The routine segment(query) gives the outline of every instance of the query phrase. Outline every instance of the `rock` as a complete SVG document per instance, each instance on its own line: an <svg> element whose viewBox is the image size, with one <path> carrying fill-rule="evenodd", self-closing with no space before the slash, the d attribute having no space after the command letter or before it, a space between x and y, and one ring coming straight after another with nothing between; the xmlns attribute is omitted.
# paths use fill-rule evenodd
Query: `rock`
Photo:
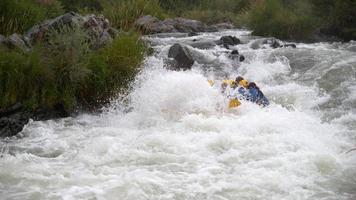
<svg viewBox="0 0 356 200"><path fill-rule="evenodd" d="M238 50L233 50L229 55L228 57L233 60L239 60L237 61L241 62L245 60L245 57L244 56L239 54Z"/></svg>
<svg viewBox="0 0 356 200"><path fill-rule="evenodd" d="M174 32L176 33L162 33L150 34L149 37L156 38L171 38L169 37L178 38L182 38L191 36L188 34L190 33L178 33Z"/></svg>
<svg viewBox="0 0 356 200"><path fill-rule="evenodd" d="M2 109L0 111L0 137L11 137L22 131L23 127L28 123L30 116L30 114L24 110L21 104L15 104L15 105L8 107L10 108Z"/></svg>
<svg viewBox="0 0 356 200"><path fill-rule="evenodd" d="M164 23L157 18L149 15L147 15L140 18L135 22L135 26L142 31L147 34L158 33L167 33L178 32L172 24L170 24Z"/></svg>
<svg viewBox="0 0 356 200"><path fill-rule="evenodd" d="M296 48L296 44L290 43L292 44L284 44L280 47L287 47Z"/></svg>
<svg viewBox="0 0 356 200"><path fill-rule="evenodd" d="M202 49L210 49L215 47L216 45L216 43L214 42L208 42L210 41L204 42L194 42L193 40L193 42L189 44L191 46L195 48Z"/></svg>
<svg viewBox="0 0 356 200"><path fill-rule="evenodd" d="M221 45L222 45L227 49L229 49L229 45L234 45L241 44L241 42L237 37L233 36L222 36L217 42L216 40L216 44Z"/></svg>
<svg viewBox="0 0 356 200"><path fill-rule="evenodd" d="M59 118L68 117L69 113L67 112L62 104L58 104L51 108L42 108L38 109L33 112L28 111L20 104L18 103L14 105L7 108L0 109L0 137L11 137L16 135L23 130L23 127L28 123L30 118L32 118L35 120L46 120Z"/></svg>
<svg viewBox="0 0 356 200"><path fill-rule="evenodd" d="M209 26L199 21L182 18L167 19L162 21L156 18L149 15L147 15L140 18L135 22L135 26L142 31L147 34L164 33L177 33L175 32L185 33L208 32L217 31L217 29L211 26Z"/></svg>
<svg viewBox="0 0 356 200"><path fill-rule="evenodd" d="M229 54L235 55L239 55L239 54L238 50L234 50Z"/></svg>
<svg viewBox="0 0 356 200"><path fill-rule="evenodd" d="M220 23L212 25L213 27L219 30L230 29L234 29L235 27L232 23L228 22L222 22L224 23Z"/></svg>
<svg viewBox="0 0 356 200"><path fill-rule="evenodd" d="M26 52L30 51L31 48L23 38L22 36L16 33L15 33L11 35L5 40L5 42L6 46L10 48L18 49L22 50Z"/></svg>
<svg viewBox="0 0 356 200"><path fill-rule="evenodd" d="M213 27L209 26L199 21L195 20L188 19L182 18L176 18L172 20L168 19L163 21L165 23L169 23L169 24L173 23L173 25L178 32L183 32L187 33L196 32L213 32L218 30Z"/></svg>
<svg viewBox="0 0 356 200"><path fill-rule="evenodd" d="M81 29L87 34L91 44L91 48L96 49L100 48L106 45L112 41L117 35L118 31L110 26L108 19L101 15L92 15L82 16L74 12L70 12L55 18L45 21L40 24L36 25L29 30L25 35L29 40L29 42L33 44L37 41L44 41L48 40L49 33L54 30L60 32L63 27L76 27Z"/></svg>
<svg viewBox="0 0 356 200"><path fill-rule="evenodd" d="M264 39L259 39L255 41L251 44L251 48L254 49L262 48L262 46L267 45L272 48L277 48L281 47L281 45L279 41L275 38L262 38Z"/></svg>
<svg viewBox="0 0 356 200"><path fill-rule="evenodd" d="M79 27L83 24L84 20L81 16L73 12L70 12L63 15L57 17L53 19L47 20L39 24L34 26L26 32L25 36L29 38L32 44L36 42L36 41L43 40L48 36L47 34L51 31L55 30L60 32L61 28L65 26L69 26L74 27L74 26Z"/></svg>
<svg viewBox="0 0 356 200"><path fill-rule="evenodd" d="M245 57L242 55L239 56L239 61L242 62L245 60Z"/></svg>
<svg viewBox="0 0 356 200"><path fill-rule="evenodd" d="M23 130L23 127L29 122L29 118L27 114L25 113L17 113L19 114L10 115L12 116L0 118L0 137L10 137L14 136Z"/></svg>
<svg viewBox="0 0 356 200"><path fill-rule="evenodd" d="M194 63L194 61L190 52L186 47L180 44L176 43L169 49L168 56L169 58L173 58L175 61L175 62L171 67L172 69L177 70L182 70L180 69L186 70L191 69L191 68Z"/></svg>

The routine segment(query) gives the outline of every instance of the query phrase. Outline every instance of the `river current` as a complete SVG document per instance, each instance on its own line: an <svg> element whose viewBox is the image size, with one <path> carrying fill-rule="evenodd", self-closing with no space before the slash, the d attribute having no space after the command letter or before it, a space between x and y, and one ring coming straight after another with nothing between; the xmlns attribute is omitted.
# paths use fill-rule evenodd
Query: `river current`
<svg viewBox="0 0 356 200"><path fill-rule="evenodd" d="M356 151L347 152L356 147L356 42L342 43L315 43L311 44L297 43L297 48L283 48L273 49L266 45L255 50L250 46L259 38L251 36L248 30L231 30L216 33L204 33L193 37L145 38L154 47L154 54L147 57L140 73L132 85L132 91L125 97L118 98L100 115L85 114L64 119L35 122L31 121L20 134L19 138L4 139L0 141L0 199L18 200L31 199L80 199L157 200L184 199L207 200L356 200ZM226 49L219 46L206 50L189 48L197 61L191 71L171 71L164 68L169 47L176 42L188 43L195 39L199 41L214 41L224 35L231 35L239 37L243 44L232 47L245 56L246 60L241 63L230 59ZM232 111L225 109L226 101L217 87L212 87L207 83L208 79L220 80L226 78L234 79L238 74L257 83L272 104L265 109L244 101L239 108Z"/></svg>

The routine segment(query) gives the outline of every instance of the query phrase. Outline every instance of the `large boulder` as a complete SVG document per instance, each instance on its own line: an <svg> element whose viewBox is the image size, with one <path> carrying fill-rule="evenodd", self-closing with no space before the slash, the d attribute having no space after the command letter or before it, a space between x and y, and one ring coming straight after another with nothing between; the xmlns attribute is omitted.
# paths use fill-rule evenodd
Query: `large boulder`
<svg viewBox="0 0 356 200"><path fill-rule="evenodd" d="M211 26L209 26L199 21L182 18L167 19L163 21L149 15L140 18L135 22L135 26L142 31L147 34L164 33L173 33L178 32L183 33L206 32L210 32L217 31L217 29Z"/></svg>
<svg viewBox="0 0 356 200"><path fill-rule="evenodd" d="M158 33L167 33L178 32L172 24L164 23L160 20L158 18L148 15L140 18L135 22L135 26L145 33L149 34Z"/></svg>
<svg viewBox="0 0 356 200"><path fill-rule="evenodd" d="M88 36L92 48L97 49L102 47L111 42L118 32L117 30L111 27L109 21L104 16L100 15L92 15L82 16L74 12L70 12L53 19L47 20L31 28L25 35L31 43L35 43L37 41L45 41L49 38L49 33L54 30L59 32L65 27L69 27L82 29Z"/></svg>
<svg viewBox="0 0 356 200"><path fill-rule="evenodd" d="M186 70L191 69L192 65L194 64L194 60L188 48L180 44L177 43L170 47L168 54L168 57L174 59L174 60L173 64L172 62L170 68L174 70Z"/></svg>

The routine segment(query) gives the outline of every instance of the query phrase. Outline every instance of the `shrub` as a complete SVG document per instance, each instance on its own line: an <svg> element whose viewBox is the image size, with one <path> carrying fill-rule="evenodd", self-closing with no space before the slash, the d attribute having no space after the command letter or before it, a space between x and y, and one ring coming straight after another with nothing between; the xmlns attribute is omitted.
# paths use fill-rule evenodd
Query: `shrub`
<svg viewBox="0 0 356 200"><path fill-rule="evenodd" d="M0 33L6 35L11 34L15 32L22 33L37 23L41 22L47 18L56 16L61 13L62 13L62 9L60 5L57 1L53 0L0 0Z"/></svg>
<svg viewBox="0 0 356 200"><path fill-rule="evenodd" d="M317 27L317 22L311 13L310 5L305 1L298 1L292 6L288 7L280 0L266 0L258 2L249 10L247 18L247 22L248 26L252 29L254 34L266 36L273 36L278 37L282 39L303 39L307 38L314 32Z"/></svg>
<svg viewBox="0 0 356 200"><path fill-rule="evenodd" d="M64 28L50 33L48 43L44 44L37 44L31 52L27 54L19 51L0 50L0 94L2 97L0 100L0 107L6 107L18 102L22 103L32 110L41 107L51 108L59 104L63 105L67 111L71 111L78 106L89 109L96 107L108 102L109 98L126 89L131 80L135 77L143 60L145 51L145 46L137 34L120 34L109 46L97 51L92 51L86 34L81 29L73 27L74 28Z"/></svg>

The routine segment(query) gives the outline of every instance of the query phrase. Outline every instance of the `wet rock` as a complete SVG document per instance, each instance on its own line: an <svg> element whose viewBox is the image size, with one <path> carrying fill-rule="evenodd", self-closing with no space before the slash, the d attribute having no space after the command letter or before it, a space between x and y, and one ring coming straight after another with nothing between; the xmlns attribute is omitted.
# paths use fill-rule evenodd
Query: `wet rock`
<svg viewBox="0 0 356 200"><path fill-rule="evenodd" d="M237 61L241 62L245 60L245 57L244 56L239 54L238 50L235 50L231 51L231 52L228 57L233 60L239 60Z"/></svg>
<svg viewBox="0 0 356 200"><path fill-rule="evenodd" d="M28 45L28 41L27 43L22 36L16 33L15 33L11 35L10 35L4 42L8 48L17 49L18 49L22 50L26 52L30 51L31 47Z"/></svg>
<svg viewBox="0 0 356 200"><path fill-rule="evenodd" d="M242 62L245 60L245 57L242 55L239 56L239 61Z"/></svg>
<svg viewBox="0 0 356 200"><path fill-rule="evenodd" d="M59 118L68 117L69 113L67 112L62 104L58 104L51 108L40 108L32 112L31 112L26 109L19 103L15 104L15 105L5 108L0 109L0 137L10 137L15 136L22 131L24 126L29 122L30 118L37 120L46 120Z"/></svg>
<svg viewBox="0 0 356 200"><path fill-rule="evenodd" d="M173 33L177 32L184 33L209 32L217 31L217 29L211 26L209 26L199 21L182 18L167 19L162 21L156 18L149 15L147 15L140 18L135 22L135 26L142 31L147 34L162 33Z"/></svg>
<svg viewBox="0 0 356 200"><path fill-rule="evenodd" d="M169 58L173 58L174 60L175 61L169 64L171 64L170 68L174 70L182 70L180 69L186 70L191 69L191 68L194 63L193 57L192 57L191 53L188 48L180 44L176 43L169 49L168 56Z"/></svg>
<svg viewBox="0 0 356 200"><path fill-rule="evenodd" d="M191 36L189 34L191 33L158 33L154 34L150 34L149 37L156 38L171 38L169 37L177 38L182 38Z"/></svg>
<svg viewBox="0 0 356 200"><path fill-rule="evenodd" d="M287 47L296 48L296 44L290 43L292 44L284 44L280 47Z"/></svg>
<svg viewBox="0 0 356 200"><path fill-rule="evenodd" d="M230 44L231 46L241 44L241 42L237 37L233 36L222 36L217 42L216 40L216 44L221 45L222 45L227 49L229 49Z"/></svg>
<svg viewBox="0 0 356 200"><path fill-rule="evenodd" d="M202 49L210 49L215 47L216 45L216 43L214 42L208 42L210 41L204 42L199 42L195 41L195 42L188 44L191 46L195 48Z"/></svg>
<svg viewBox="0 0 356 200"><path fill-rule="evenodd" d="M277 48L281 47L281 45L279 41L275 38L262 38L264 39L259 39L255 41L251 44L251 48L253 49L257 49L261 48L265 45L267 45L272 48Z"/></svg>
<svg viewBox="0 0 356 200"><path fill-rule="evenodd" d="M234 55L238 55L239 53L239 51L237 50L233 50L230 54Z"/></svg>
<svg viewBox="0 0 356 200"><path fill-rule="evenodd" d="M212 25L213 27L219 30L230 29L234 29L235 27L232 23L228 22L222 22L224 23L220 23Z"/></svg>
<svg viewBox="0 0 356 200"><path fill-rule="evenodd" d="M11 137L22 131L23 127L28 123L30 116L30 114L24 110L21 104L16 104L7 108L0 109L0 137Z"/></svg>

